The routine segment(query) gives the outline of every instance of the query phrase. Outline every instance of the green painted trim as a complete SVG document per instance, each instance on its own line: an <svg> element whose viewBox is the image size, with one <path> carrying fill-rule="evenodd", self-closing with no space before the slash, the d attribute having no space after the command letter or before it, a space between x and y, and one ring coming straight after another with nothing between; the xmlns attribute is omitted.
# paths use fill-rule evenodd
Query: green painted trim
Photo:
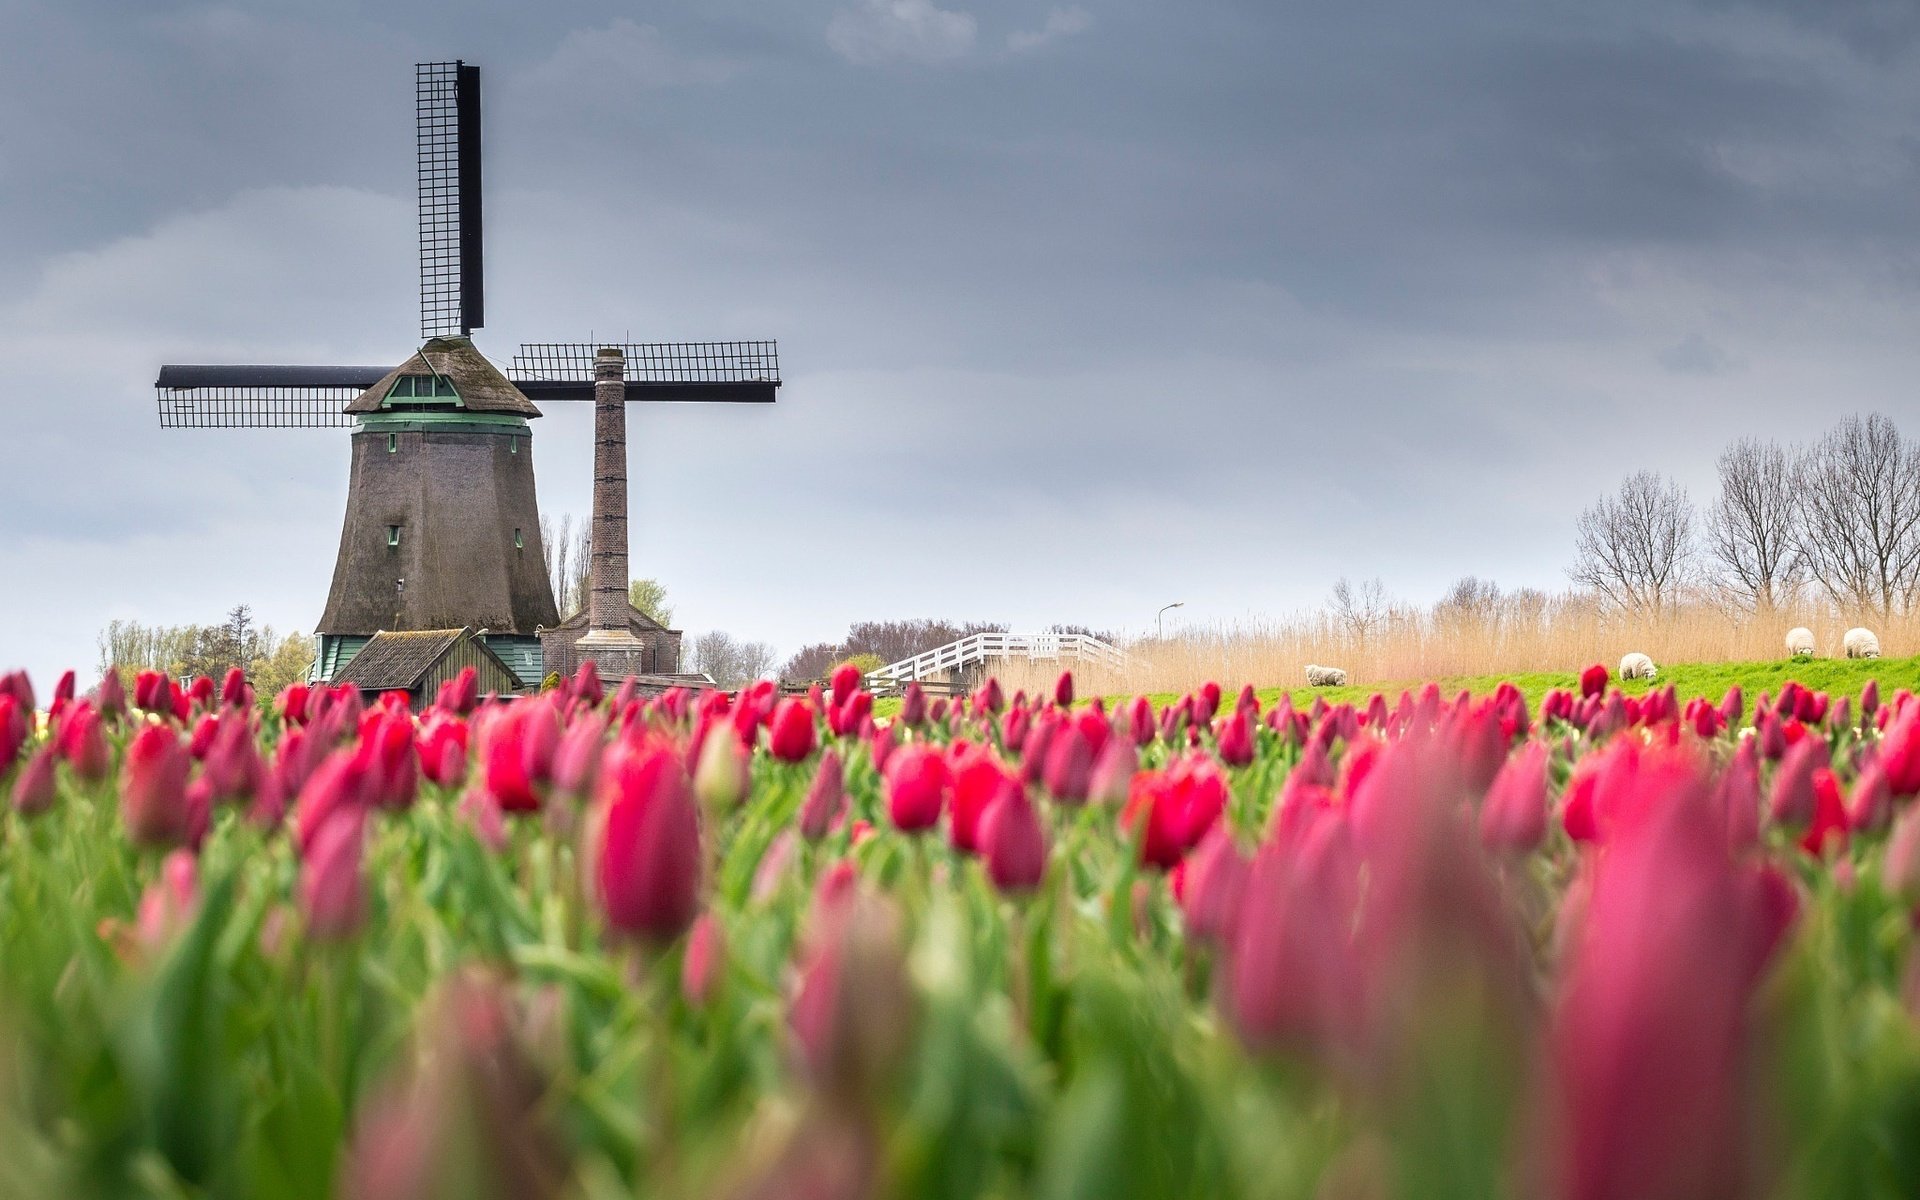
<svg viewBox="0 0 1920 1200"><path fill-rule="evenodd" d="M417 412L356 414L355 436L368 433L411 432L473 432L522 437L531 437L526 418L511 414L493 414L459 411L442 414Z"/></svg>

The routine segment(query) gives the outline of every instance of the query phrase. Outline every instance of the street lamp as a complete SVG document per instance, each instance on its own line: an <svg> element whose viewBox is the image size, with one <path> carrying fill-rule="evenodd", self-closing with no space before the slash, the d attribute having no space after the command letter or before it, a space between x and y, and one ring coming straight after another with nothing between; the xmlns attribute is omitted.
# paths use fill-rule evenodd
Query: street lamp
<svg viewBox="0 0 1920 1200"><path fill-rule="evenodd" d="M1173 602L1162 607L1156 615L1156 641L1161 640L1163 633L1163 619L1166 611L1184 606L1184 602Z"/></svg>

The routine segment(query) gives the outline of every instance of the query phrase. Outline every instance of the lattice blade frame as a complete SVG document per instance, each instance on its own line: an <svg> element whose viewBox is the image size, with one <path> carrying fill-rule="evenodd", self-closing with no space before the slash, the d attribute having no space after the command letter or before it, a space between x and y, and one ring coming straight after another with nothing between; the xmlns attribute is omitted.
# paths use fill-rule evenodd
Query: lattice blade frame
<svg viewBox="0 0 1920 1200"><path fill-rule="evenodd" d="M621 349L625 357L628 383L760 383L780 385L777 341L733 341L723 342L635 343L595 342L523 344L512 359L509 376L516 381L592 382L596 351L609 346Z"/></svg>
<svg viewBox="0 0 1920 1200"><path fill-rule="evenodd" d="M466 336L484 324L479 68L457 61L416 64L416 132L422 337Z"/></svg>
<svg viewBox="0 0 1920 1200"><path fill-rule="evenodd" d="M341 410L360 393L358 389L331 387L241 387L156 388L161 428L324 428L353 426L355 420Z"/></svg>

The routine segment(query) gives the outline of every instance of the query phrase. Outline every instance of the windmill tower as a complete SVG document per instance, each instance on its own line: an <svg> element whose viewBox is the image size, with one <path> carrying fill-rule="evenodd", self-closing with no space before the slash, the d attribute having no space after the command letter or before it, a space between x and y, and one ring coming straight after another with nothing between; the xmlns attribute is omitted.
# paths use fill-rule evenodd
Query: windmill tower
<svg viewBox="0 0 1920 1200"><path fill-rule="evenodd" d="M524 346L510 378L478 351L470 334L483 324L480 70L460 61L416 65L416 127L422 346L399 366L163 366L155 383L162 428L351 426L351 477L335 568L318 632L317 679L333 679L378 632L473 629L525 686L535 686L549 669L572 669L572 640L545 640L570 661L549 666L539 633L563 626L545 567L534 481L530 421L543 415L535 403L596 401L591 357L581 371L574 346ZM779 385L777 349L772 342L741 343L647 343L621 347L627 370L615 374L620 400L601 381L596 425L602 427L609 402L622 413L615 443L596 430L595 593L626 574L624 400L771 402ZM641 652L620 635L616 617L603 613L583 654L603 643L615 675L678 669L654 648ZM598 486L614 456L620 461L618 489Z"/></svg>

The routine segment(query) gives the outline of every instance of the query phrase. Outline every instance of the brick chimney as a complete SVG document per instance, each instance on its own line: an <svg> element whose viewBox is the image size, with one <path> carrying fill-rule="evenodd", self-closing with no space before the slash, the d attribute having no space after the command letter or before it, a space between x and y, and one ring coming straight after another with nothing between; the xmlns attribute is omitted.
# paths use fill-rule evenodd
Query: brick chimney
<svg viewBox="0 0 1920 1200"><path fill-rule="evenodd" d="M598 349L595 360L594 476L590 575L589 630L578 642L583 657L594 658L604 677L616 678L639 672L645 645L633 635L628 623L629 587L627 477L624 354L616 347Z"/></svg>

